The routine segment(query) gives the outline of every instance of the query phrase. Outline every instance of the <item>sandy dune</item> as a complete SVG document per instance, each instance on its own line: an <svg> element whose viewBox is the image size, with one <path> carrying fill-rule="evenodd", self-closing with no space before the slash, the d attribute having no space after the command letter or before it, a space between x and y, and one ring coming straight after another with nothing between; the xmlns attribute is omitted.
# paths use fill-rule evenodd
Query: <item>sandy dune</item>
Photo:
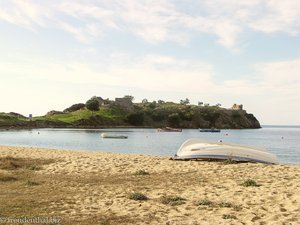
<svg viewBox="0 0 300 225"><path fill-rule="evenodd" d="M24 186L20 171L0 170L0 174L10 174L21 178L14 182L0 182L0 190L5 190L0 196L0 203L13 198L19 203L7 202L9 206L1 208L0 215L10 217L24 215L50 215L62 217L61 224L189 224L300 224L300 166L284 165L270 165L247 163L226 165L220 162L180 161L172 161L165 157L157 157L138 155L57 150L23 147L9 147L1 146L0 151L0 157L6 157L40 159L54 159L53 163L42 165L41 169L28 174L40 184L32 187ZM184 197L183 204L174 205L162 204L161 197L169 195ZM134 201L127 196L134 192L140 192L148 197L148 201ZM247 187L240 185L247 179L254 180L260 185ZM146 171L150 175L135 175L138 170ZM18 205L22 201L30 207L23 208ZM32 202L27 203L29 196Z"/></svg>

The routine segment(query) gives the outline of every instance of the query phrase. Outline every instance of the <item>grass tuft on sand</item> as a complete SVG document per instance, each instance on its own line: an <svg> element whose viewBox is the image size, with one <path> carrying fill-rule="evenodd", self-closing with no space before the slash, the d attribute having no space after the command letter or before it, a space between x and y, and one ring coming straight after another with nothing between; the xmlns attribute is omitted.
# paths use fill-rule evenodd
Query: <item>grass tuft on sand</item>
<svg viewBox="0 0 300 225"><path fill-rule="evenodd" d="M144 170L139 170L135 172L134 175L140 176L149 175L150 175L150 173Z"/></svg>
<svg viewBox="0 0 300 225"><path fill-rule="evenodd" d="M129 194L129 199L137 201L145 201L149 199L147 196L139 192L134 192Z"/></svg>
<svg viewBox="0 0 300 225"><path fill-rule="evenodd" d="M5 174L0 174L0 182L6 182L15 181L18 179L16 178L11 176L3 175Z"/></svg>
<svg viewBox="0 0 300 225"><path fill-rule="evenodd" d="M22 169L39 170L41 169L41 165L53 163L55 161L48 159L41 159L23 158L17 158L8 156L6 157L1 157L0 160L0 169L5 170L13 170Z"/></svg>
<svg viewBox="0 0 300 225"><path fill-rule="evenodd" d="M235 160L230 158L228 159L226 159L221 163L225 165L233 164L235 164L239 163Z"/></svg>
<svg viewBox="0 0 300 225"><path fill-rule="evenodd" d="M251 179L248 179L244 181L241 185L245 187L256 187L260 186L255 180Z"/></svg>
<svg viewBox="0 0 300 225"><path fill-rule="evenodd" d="M186 199L179 196L163 196L160 198L160 202L164 204L173 206L185 204Z"/></svg>
<svg viewBox="0 0 300 225"><path fill-rule="evenodd" d="M234 205L232 203L224 201L221 202L217 205L222 208L232 208Z"/></svg>
<svg viewBox="0 0 300 225"><path fill-rule="evenodd" d="M212 206L214 203L211 201L207 199L203 199L199 200L196 204L198 206Z"/></svg>
<svg viewBox="0 0 300 225"><path fill-rule="evenodd" d="M27 180L26 183L27 186L36 186L41 184L37 182L32 180Z"/></svg>
<svg viewBox="0 0 300 225"><path fill-rule="evenodd" d="M229 214L223 214L222 218L225 219L237 219L237 217L233 215Z"/></svg>

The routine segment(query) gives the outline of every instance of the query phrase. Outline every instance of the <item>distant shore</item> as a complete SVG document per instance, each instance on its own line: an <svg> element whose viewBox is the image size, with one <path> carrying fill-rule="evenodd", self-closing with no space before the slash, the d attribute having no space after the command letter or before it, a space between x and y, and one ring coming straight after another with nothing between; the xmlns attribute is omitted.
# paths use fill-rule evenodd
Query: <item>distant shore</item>
<svg viewBox="0 0 300 225"><path fill-rule="evenodd" d="M1 127L0 125L0 130L22 130L41 129L154 129L165 128L163 127L141 126L126 126L123 125L119 126L5 126ZM220 130L226 130L230 129L234 130L253 129L260 129L264 127L260 127L258 128L225 128ZM200 127L198 128L180 128L183 129L192 129L196 130L201 129L210 129L205 127Z"/></svg>
<svg viewBox="0 0 300 225"><path fill-rule="evenodd" d="M61 218L61 224L167 224L261 224L299 224L300 220L299 208L300 196L299 190L300 186L300 166L288 165L269 165L249 163L226 165L220 162L173 161L165 157L144 156L144 155L57 150L27 147L16 147L0 146L0 187L2 191L0 202L1 216L10 217L15 217L27 215L34 216L53 216ZM250 180L255 182L258 186L244 185ZM142 193L147 200L136 200L142 197Z"/></svg>

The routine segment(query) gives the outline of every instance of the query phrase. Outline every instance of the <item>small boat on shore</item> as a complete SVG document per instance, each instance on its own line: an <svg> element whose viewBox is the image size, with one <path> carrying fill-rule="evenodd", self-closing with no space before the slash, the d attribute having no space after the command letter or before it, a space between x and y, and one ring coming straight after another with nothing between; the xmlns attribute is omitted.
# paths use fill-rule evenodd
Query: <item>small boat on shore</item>
<svg viewBox="0 0 300 225"><path fill-rule="evenodd" d="M269 164L277 164L278 162L276 155L273 154L266 151L266 149L252 146L243 145L227 143L220 142L206 141L195 139L189 139L182 144L177 153L172 159L177 160L193 160L197 159L206 160L224 160L228 159L241 162L257 162Z"/></svg>
<svg viewBox="0 0 300 225"><path fill-rule="evenodd" d="M211 133L221 132L221 130L220 129L212 128L210 129L199 129L200 132L213 132Z"/></svg>
<svg viewBox="0 0 300 225"><path fill-rule="evenodd" d="M128 137L129 136L118 134L114 134L102 133L101 136L103 138L108 138L123 139L127 139Z"/></svg>
<svg viewBox="0 0 300 225"><path fill-rule="evenodd" d="M166 127L164 128L160 128L156 131L161 132L182 132L182 129L178 128Z"/></svg>

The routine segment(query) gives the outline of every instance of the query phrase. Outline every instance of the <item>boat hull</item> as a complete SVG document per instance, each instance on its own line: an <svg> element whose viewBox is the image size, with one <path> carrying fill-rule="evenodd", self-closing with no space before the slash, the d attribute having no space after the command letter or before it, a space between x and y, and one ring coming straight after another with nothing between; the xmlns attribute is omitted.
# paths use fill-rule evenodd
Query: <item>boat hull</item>
<svg viewBox="0 0 300 225"><path fill-rule="evenodd" d="M160 128L156 130L159 132L182 132L182 129L178 128L164 127L166 128Z"/></svg>
<svg viewBox="0 0 300 225"><path fill-rule="evenodd" d="M195 139L191 139L182 144L182 145L173 159L178 160L183 160L200 159L207 160L211 159L218 160L222 160L231 159L235 161L246 162L257 162L271 164L277 164L278 162L277 158L275 155L268 152L264 149L256 147L243 145L225 143L221 142L216 142L204 141Z"/></svg>
<svg viewBox="0 0 300 225"><path fill-rule="evenodd" d="M125 135L110 134L104 133L102 133L101 136L102 138L106 138L121 139L126 139L129 137Z"/></svg>
<svg viewBox="0 0 300 225"><path fill-rule="evenodd" d="M222 131L219 129L201 129L198 131L203 132L207 132L218 133Z"/></svg>

